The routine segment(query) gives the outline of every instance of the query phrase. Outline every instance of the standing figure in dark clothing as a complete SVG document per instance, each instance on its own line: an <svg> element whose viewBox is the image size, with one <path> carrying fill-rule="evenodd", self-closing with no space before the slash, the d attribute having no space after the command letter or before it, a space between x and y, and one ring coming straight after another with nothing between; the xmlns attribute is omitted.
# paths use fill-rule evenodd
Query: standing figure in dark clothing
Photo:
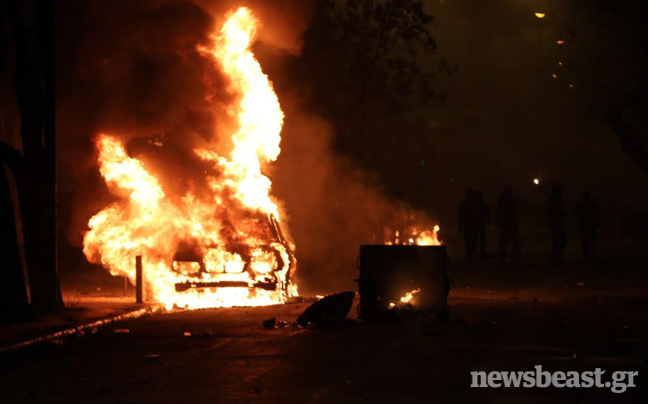
<svg viewBox="0 0 648 404"><path fill-rule="evenodd" d="M565 212L562 197L563 189L560 184L556 184L552 189L552 192L547 202L547 208L548 220L551 233L553 251L552 258L556 264L561 264L563 259L563 252L567 242L567 239L565 227Z"/></svg>
<svg viewBox="0 0 648 404"><path fill-rule="evenodd" d="M518 226L517 222L515 201L513 195L513 190L511 185L506 185L502 193L498 199L496 209L496 223L499 233L499 255L500 265L504 265L508 251L509 245L511 243L513 260L516 267L519 263L520 255L520 244Z"/></svg>
<svg viewBox="0 0 648 404"><path fill-rule="evenodd" d="M462 200L459 207L458 224L459 232L462 234L466 252L466 256L469 261L472 261L476 247L477 233L475 213L475 204L476 200L475 195L475 191L471 188L467 188L466 191L464 200Z"/></svg>
<svg viewBox="0 0 648 404"><path fill-rule="evenodd" d="M476 234L478 242L480 256L483 258L487 255L486 248L486 228L491 222L490 209L488 203L484 199L481 191L476 191L475 196L475 212Z"/></svg>
<svg viewBox="0 0 648 404"><path fill-rule="evenodd" d="M578 221L583 254L585 259L596 256L597 248L597 232L600 226L600 211L598 205L591 197L590 192L584 192L581 200L576 204L575 215Z"/></svg>

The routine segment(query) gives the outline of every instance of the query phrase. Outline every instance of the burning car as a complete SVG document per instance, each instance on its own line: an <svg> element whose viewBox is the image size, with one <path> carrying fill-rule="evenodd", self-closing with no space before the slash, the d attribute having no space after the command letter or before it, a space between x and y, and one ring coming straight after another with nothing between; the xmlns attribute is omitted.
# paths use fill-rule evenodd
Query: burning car
<svg viewBox="0 0 648 404"><path fill-rule="evenodd" d="M221 288L225 287L258 288L274 292L278 287L283 288L285 293L289 293L287 289L290 284L290 277L296 269L296 261L292 252L290 243L286 240L281 229L280 225L272 215L268 215L264 224L272 231L272 238L269 244L253 249L242 246L238 248L241 260L233 263L220 261L216 263L206 259L195 247L182 246L176 253L172 265L174 271L188 279L175 284L175 291L180 292L195 288ZM283 279L281 275L288 269ZM266 258L261 261L259 257Z"/></svg>
<svg viewBox="0 0 648 404"><path fill-rule="evenodd" d="M124 276L134 283L136 279L135 257L141 256L144 287L149 300L160 302L167 307L196 308L271 305L285 302L288 297L297 295L296 286L291 278L296 268L293 245L287 232L282 230L280 202L271 194L271 181L264 173L267 165L276 160L279 154L284 115L273 87L251 50L260 23L249 8L241 7L229 13L211 48L197 48L206 60L211 60L226 77L227 88L230 104L215 103L213 116L225 117L227 132L203 134L202 141L191 144L182 136L156 159L129 151L128 140L134 137L103 133L96 138L99 170L110 191L116 199L90 218L84 240L84 253L90 262L100 264L116 276ZM158 137L149 140L151 145L163 149L165 143ZM173 166L174 152L178 162L171 171L163 166Z"/></svg>

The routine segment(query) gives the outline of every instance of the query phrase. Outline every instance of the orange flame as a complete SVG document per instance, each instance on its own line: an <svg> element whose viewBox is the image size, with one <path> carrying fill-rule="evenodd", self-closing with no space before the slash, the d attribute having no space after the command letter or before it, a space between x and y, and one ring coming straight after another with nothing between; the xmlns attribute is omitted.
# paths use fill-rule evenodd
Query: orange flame
<svg viewBox="0 0 648 404"><path fill-rule="evenodd" d="M389 303L389 308L393 308L400 304L406 305L409 304L413 304L414 300L416 294L420 292L422 290L419 288L413 290L408 292L403 296L399 299L399 303Z"/></svg>
<svg viewBox="0 0 648 404"><path fill-rule="evenodd" d="M416 245L425 246L435 246L442 245L438 238L438 233L440 230L440 225L435 225L432 231L428 230L424 231L417 235L415 242Z"/></svg>
<svg viewBox="0 0 648 404"><path fill-rule="evenodd" d="M240 8L229 15L216 40L214 49L207 50L229 78L229 91L238 97L238 102L227 111L235 117L239 128L231 135L234 146L228 159L207 148L195 149L196 156L213 164L213 171L207 174L208 197L189 192L180 198L172 198L166 195L158 179L147 170L142 162L128 155L121 141L116 137L102 134L96 139L101 174L111 189L120 199L91 218L84 240L84 253L90 262L102 264L113 275L127 277L133 284L135 280L135 256L142 255L146 290L149 300L161 302L167 307L197 308L266 305L285 302L288 296L297 294L296 286L288 280L296 265L293 253L294 245L284 236L279 223L279 209L270 194L271 180L262 173L262 165L276 160L280 152L280 135L284 116L272 85L250 49L260 23L248 8ZM190 253L181 254L181 246L189 245Z"/></svg>
<svg viewBox="0 0 648 404"><path fill-rule="evenodd" d="M237 180L237 197L248 207L262 209L279 217L276 204L271 201L269 194L271 181L261 173L261 163L275 161L280 152L280 136L284 116L277 97L270 83L250 49L258 28L259 22L248 8L242 7L232 14L225 23L218 38L216 47L211 50L203 50L212 54L220 63L236 91L242 95L239 105L234 106L229 112L237 117L240 129L231 136L235 146L231 154L231 163L227 168L230 174ZM215 155L206 150L198 150L199 156L212 161Z"/></svg>
<svg viewBox="0 0 648 404"><path fill-rule="evenodd" d="M418 288L416 289L406 293L403 297L400 298L400 302L403 303L407 304L412 302L414 298L414 295L420 292L420 288Z"/></svg>

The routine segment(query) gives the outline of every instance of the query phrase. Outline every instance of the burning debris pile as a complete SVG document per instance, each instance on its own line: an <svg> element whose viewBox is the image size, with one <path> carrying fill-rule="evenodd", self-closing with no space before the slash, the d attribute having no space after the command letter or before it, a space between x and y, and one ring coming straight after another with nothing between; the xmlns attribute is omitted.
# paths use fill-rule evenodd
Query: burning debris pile
<svg viewBox="0 0 648 404"><path fill-rule="evenodd" d="M89 229L84 238L84 253L90 262L101 264L115 276L126 276L133 284L135 280L135 256L142 255L147 299L163 303L166 307L195 308L266 305L282 303L290 296L297 295L296 285L290 279L296 268L293 244L282 230L280 209L270 193L271 180L261 172L265 164L276 160L280 152L280 136L284 116L273 88L250 49L260 23L248 8L242 7L228 15L212 49L199 49L218 64L229 79L229 91L236 101L229 106L227 112L235 120L237 127L231 134L231 149L226 157L216 151L216 147L199 147L192 150L193 156L202 169L200 178L178 179L193 185L186 192L178 193L151 170L144 160L130 155L124 141L117 136L102 133L96 140L100 172L111 191L118 199L89 219ZM164 146L158 138L154 146ZM206 181L205 188L194 185Z"/></svg>

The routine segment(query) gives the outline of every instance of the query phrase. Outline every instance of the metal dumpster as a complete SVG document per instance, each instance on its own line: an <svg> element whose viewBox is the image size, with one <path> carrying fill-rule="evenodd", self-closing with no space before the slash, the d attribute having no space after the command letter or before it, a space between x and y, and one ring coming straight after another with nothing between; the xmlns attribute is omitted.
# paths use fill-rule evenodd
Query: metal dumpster
<svg viewBox="0 0 648 404"><path fill-rule="evenodd" d="M378 321L389 313L391 303L397 302L408 292L420 289L416 296L414 307L420 310L431 312L443 319L447 313L447 296L449 282L447 278L447 255L445 246L387 245L362 245L360 248L359 265L360 274L358 279L360 296L359 317L366 322Z"/></svg>

